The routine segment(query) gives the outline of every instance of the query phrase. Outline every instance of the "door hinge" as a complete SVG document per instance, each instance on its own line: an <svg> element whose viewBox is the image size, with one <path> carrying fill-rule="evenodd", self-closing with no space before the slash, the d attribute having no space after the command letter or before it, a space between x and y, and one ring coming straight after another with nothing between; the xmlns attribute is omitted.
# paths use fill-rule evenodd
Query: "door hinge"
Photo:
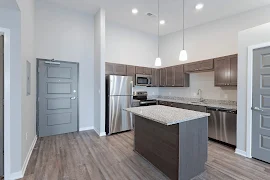
<svg viewBox="0 0 270 180"><path fill-rule="evenodd" d="M38 97L38 103L40 101L40 97Z"/></svg>

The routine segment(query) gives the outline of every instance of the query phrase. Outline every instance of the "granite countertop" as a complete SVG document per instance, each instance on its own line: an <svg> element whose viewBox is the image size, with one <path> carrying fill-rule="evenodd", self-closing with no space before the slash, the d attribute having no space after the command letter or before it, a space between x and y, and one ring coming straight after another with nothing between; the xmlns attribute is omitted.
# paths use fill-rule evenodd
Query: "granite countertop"
<svg viewBox="0 0 270 180"><path fill-rule="evenodd" d="M164 98L156 98L156 100L171 102L186 104L196 105L208 107L217 108L232 110L237 110L237 106L236 104L224 103L223 103L219 101L215 101L213 100L211 101L199 102L198 99L196 103L196 100L190 100L187 98L178 99Z"/></svg>
<svg viewBox="0 0 270 180"><path fill-rule="evenodd" d="M211 115L208 113L199 112L177 108L159 105L155 105L151 106L147 106L139 107L127 108L123 110L130 112L134 114L157 122L166 125L171 125L180 123L205 117L206 117Z"/></svg>

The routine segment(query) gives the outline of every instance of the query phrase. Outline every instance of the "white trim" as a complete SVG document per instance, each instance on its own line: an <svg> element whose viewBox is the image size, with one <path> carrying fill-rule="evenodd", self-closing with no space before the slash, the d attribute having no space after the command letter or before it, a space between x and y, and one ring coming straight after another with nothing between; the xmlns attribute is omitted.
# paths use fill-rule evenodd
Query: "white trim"
<svg viewBox="0 0 270 180"><path fill-rule="evenodd" d="M92 126L88 127L85 127L79 128L79 131L83 131L92 130L95 128Z"/></svg>
<svg viewBox="0 0 270 180"><path fill-rule="evenodd" d="M35 136L33 140L27 155L22 168L22 178L24 176L25 172L26 169L31 156L33 150L35 146L37 140L37 136Z"/></svg>
<svg viewBox="0 0 270 180"><path fill-rule="evenodd" d="M94 130L98 136L103 137L101 136L106 136L106 132L101 132L101 133L97 130L94 128Z"/></svg>
<svg viewBox="0 0 270 180"><path fill-rule="evenodd" d="M10 173L11 169L10 158L10 124L11 120L10 118L11 112L10 114L11 109L10 104L10 30L5 28L0 28L0 33L1 31L4 35L4 105L4 153L5 151L4 160L4 171L5 179L10 179L11 174Z"/></svg>
<svg viewBox="0 0 270 180"><path fill-rule="evenodd" d="M251 150L252 146L252 109L251 111L252 103L252 93L253 77L253 53L254 49L256 49L270 46L270 42L266 42L261 44L249 46L248 49L248 54L247 75L247 98L246 96L247 102L247 108L246 106L247 114L247 120L246 145L246 156L250 158L252 158L252 154Z"/></svg>
<svg viewBox="0 0 270 180"><path fill-rule="evenodd" d="M22 176L22 171L18 171L18 172L13 173L9 175L9 179L7 180L13 180L20 179L24 176Z"/></svg>
<svg viewBox="0 0 270 180"><path fill-rule="evenodd" d="M245 151L238 149L237 150L236 148L235 153L242 156L247 157L247 153Z"/></svg>
<svg viewBox="0 0 270 180"><path fill-rule="evenodd" d="M106 136L106 132L102 132L98 135L100 136L103 137L101 136Z"/></svg>

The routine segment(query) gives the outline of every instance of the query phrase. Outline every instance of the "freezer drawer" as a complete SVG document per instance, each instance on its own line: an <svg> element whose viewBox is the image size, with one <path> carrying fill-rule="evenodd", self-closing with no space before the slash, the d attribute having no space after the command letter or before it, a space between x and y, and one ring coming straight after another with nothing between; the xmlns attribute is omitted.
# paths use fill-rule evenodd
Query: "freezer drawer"
<svg viewBox="0 0 270 180"><path fill-rule="evenodd" d="M133 97L131 96L109 96L108 99L108 108L106 120L106 133L109 135L115 133L129 130L133 129L133 117L131 113L127 113L129 112L123 110L124 108L128 108L132 106L132 101Z"/></svg>
<svg viewBox="0 0 270 180"><path fill-rule="evenodd" d="M232 111L216 109L208 109L207 112L211 114L210 115L208 122L208 134L209 138L210 138L236 146L236 126L237 116L236 111Z"/></svg>

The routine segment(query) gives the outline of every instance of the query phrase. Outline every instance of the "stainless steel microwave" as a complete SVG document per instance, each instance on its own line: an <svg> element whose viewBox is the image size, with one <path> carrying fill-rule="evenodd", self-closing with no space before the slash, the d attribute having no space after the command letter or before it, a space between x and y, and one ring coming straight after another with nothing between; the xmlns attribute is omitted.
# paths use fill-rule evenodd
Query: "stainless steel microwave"
<svg viewBox="0 0 270 180"><path fill-rule="evenodd" d="M136 74L136 86L151 86L152 83L151 82L152 76L150 75Z"/></svg>

